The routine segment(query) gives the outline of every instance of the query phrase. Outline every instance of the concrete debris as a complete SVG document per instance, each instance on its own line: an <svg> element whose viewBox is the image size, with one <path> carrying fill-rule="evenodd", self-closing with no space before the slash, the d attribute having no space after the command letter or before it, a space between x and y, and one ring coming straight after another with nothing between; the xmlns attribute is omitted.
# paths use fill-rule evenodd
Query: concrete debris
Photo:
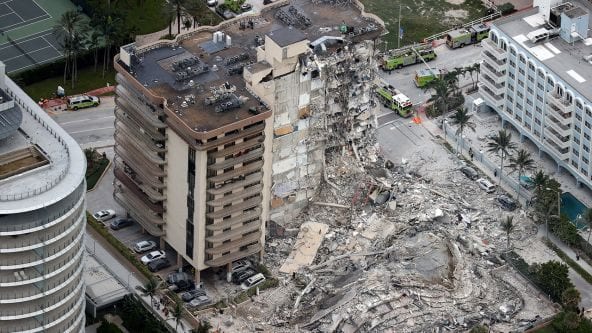
<svg viewBox="0 0 592 333"><path fill-rule="evenodd" d="M281 267L279 272L291 274L298 271L300 267L310 265L313 261L324 237L328 229L328 225L320 223L310 222L302 224L302 225L292 252Z"/></svg>

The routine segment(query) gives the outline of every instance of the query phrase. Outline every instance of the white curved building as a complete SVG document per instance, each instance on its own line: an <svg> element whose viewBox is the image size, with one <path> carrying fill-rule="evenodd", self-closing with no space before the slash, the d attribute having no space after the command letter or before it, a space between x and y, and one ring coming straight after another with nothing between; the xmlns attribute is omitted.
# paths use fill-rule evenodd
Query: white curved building
<svg viewBox="0 0 592 333"><path fill-rule="evenodd" d="M4 66L0 61L0 333L11 332L84 332L84 319L85 289L82 277L85 222L85 172L86 164L84 155L77 143L10 79L4 75Z"/></svg>

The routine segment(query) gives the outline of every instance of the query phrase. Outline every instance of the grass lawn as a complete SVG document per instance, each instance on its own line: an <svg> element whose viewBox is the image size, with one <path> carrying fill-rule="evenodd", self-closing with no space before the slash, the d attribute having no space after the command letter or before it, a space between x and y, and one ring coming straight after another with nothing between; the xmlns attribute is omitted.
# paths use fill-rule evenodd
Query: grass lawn
<svg viewBox="0 0 592 333"><path fill-rule="evenodd" d="M102 159L102 158L91 168L87 168L86 173L87 186L87 190L93 189L95 185L100 178L104 172L109 163L109 159Z"/></svg>
<svg viewBox="0 0 592 333"><path fill-rule="evenodd" d="M361 0L367 11L378 15L384 22L386 27L389 32L385 37L389 49L396 48L399 12L399 5L402 1L401 12L401 27L404 31L403 38L400 42L400 46L412 44L432 35L446 30L462 23L466 23L487 15L487 10L483 5L480 0L466 0L460 4L453 4L444 0L402 0L398 1L386 0Z"/></svg>
<svg viewBox="0 0 592 333"><path fill-rule="evenodd" d="M71 82L69 79L64 85L63 80L63 76L56 77L43 80L27 86L23 87L24 91L35 101L38 101L43 98L52 98L56 91L58 85L62 86L66 91L66 95L73 95L87 92L98 88L105 87L108 81L111 85L115 84L115 71L112 67L106 73L104 78L102 77L101 66L103 64L99 64L97 71L95 73L93 66L85 68L79 68L79 78L73 90L71 87Z"/></svg>
<svg viewBox="0 0 592 333"><path fill-rule="evenodd" d="M165 15L163 15L163 8L164 0L153 0L133 1L129 0L123 1L112 1L111 2L112 11L122 18L125 26L139 35L146 34L162 30L167 26L168 22ZM97 12L106 11L107 5L107 1L103 0L85 0Z"/></svg>

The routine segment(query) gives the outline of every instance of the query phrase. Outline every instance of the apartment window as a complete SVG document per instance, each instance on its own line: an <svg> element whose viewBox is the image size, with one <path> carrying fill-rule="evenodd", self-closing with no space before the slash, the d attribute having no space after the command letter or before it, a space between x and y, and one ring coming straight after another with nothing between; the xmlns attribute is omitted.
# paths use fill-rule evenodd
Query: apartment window
<svg viewBox="0 0 592 333"><path fill-rule="evenodd" d="M547 81L548 85L553 86L554 84L553 80L550 78L548 78Z"/></svg>
<svg viewBox="0 0 592 333"><path fill-rule="evenodd" d="M529 130L531 130L531 125L529 123L525 123L524 125L526 129L527 128Z"/></svg>
<svg viewBox="0 0 592 333"><path fill-rule="evenodd" d="M509 77L512 79L516 78L515 77L514 73L510 72L509 73Z"/></svg>
<svg viewBox="0 0 592 333"><path fill-rule="evenodd" d="M530 82L534 82L534 77L533 77L529 75L528 74L528 79Z"/></svg>
<svg viewBox="0 0 592 333"><path fill-rule="evenodd" d="M527 105L532 106L533 104L533 102L529 99L527 99L526 102Z"/></svg>
<svg viewBox="0 0 592 333"><path fill-rule="evenodd" d="M573 150L574 155L577 157L579 157L579 151L575 150Z"/></svg>
<svg viewBox="0 0 592 333"><path fill-rule="evenodd" d="M520 116L516 115L515 118L519 121L517 122L522 122L522 118Z"/></svg>
<svg viewBox="0 0 592 333"><path fill-rule="evenodd" d="M512 97L508 95L507 98L507 100L511 103L513 103L513 98Z"/></svg>
<svg viewBox="0 0 592 333"><path fill-rule="evenodd" d="M521 63L525 63L526 60L524 56L522 55L519 56L519 60Z"/></svg>
<svg viewBox="0 0 592 333"><path fill-rule="evenodd" d="M538 101L543 102L543 100L542 96L541 96L537 94L536 97Z"/></svg>
<svg viewBox="0 0 592 333"><path fill-rule="evenodd" d="M585 126L590 129L591 127L590 123L587 121L585 121Z"/></svg>
<svg viewBox="0 0 592 333"><path fill-rule="evenodd" d="M508 84L508 89L512 91L514 90L514 86L510 84Z"/></svg>
<svg viewBox="0 0 592 333"><path fill-rule="evenodd" d="M516 53L515 49L511 48L510 49L510 54L511 54L515 56L516 54Z"/></svg>
<svg viewBox="0 0 592 333"><path fill-rule="evenodd" d="M586 171L583 167L581 170L582 174L586 175L587 177L588 174L587 169Z"/></svg>
<svg viewBox="0 0 592 333"><path fill-rule="evenodd" d="M580 142L579 138L575 137L574 137L573 141L578 145L580 144Z"/></svg>
<svg viewBox="0 0 592 333"><path fill-rule="evenodd" d="M511 67L516 67L516 63L514 61L510 60L509 63Z"/></svg>
<svg viewBox="0 0 592 333"><path fill-rule="evenodd" d="M580 115L576 113L575 117L578 121L582 121L582 117Z"/></svg>
<svg viewBox="0 0 592 333"><path fill-rule="evenodd" d="M539 83L537 83L537 89L541 90L545 89L544 88L543 84Z"/></svg>
<svg viewBox="0 0 592 333"><path fill-rule="evenodd" d="M534 119L535 124L540 125L541 125L541 121L537 118Z"/></svg>
<svg viewBox="0 0 592 333"><path fill-rule="evenodd" d="M586 108L586 115L590 117L592 117L592 110L591 112L590 108Z"/></svg>
<svg viewBox="0 0 592 333"><path fill-rule="evenodd" d="M590 135L586 133L584 133L584 138L589 141L590 139Z"/></svg>
<svg viewBox="0 0 592 333"><path fill-rule="evenodd" d="M577 99L575 104L576 108L581 110L583 107L580 101L578 100Z"/></svg>
<svg viewBox="0 0 592 333"><path fill-rule="evenodd" d="M524 82L522 80L518 79L518 84L520 87L524 87Z"/></svg>
<svg viewBox="0 0 592 333"><path fill-rule="evenodd" d="M544 76L545 76L543 71L538 71L538 76L542 79L544 80ZM541 88L542 90L542 85Z"/></svg>
<svg viewBox="0 0 592 333"><path fill-rule="evenodd" d="M577 125L575 125L574 128L576 132L581 132L581 128Z"/></svg>
<svg viewBox="0 0 592 333"><path fill-rule="evenodd" d="M542 109L538 106L536 106L535 109L539 114L542 113Z"/></svg>
<svg viewBox="0 0 592 333"><path fill-rule="evenodd" d="M575 167L577 168L578 166L577 161L573 160L572 160L571 164Z"/></svg>
<svg viewBox="0 0 592 333"><path fill-rule="evenodd" d="M536 130L535 129L534 134L537 138L538 137L540 136L540 132Z"/></svg>
<svg viewBox="0 0 592 333"><path fill-rule="evenodd" d="M193 259L194 239L194 225L191 221L187 220L186 223L186 254L189 258Z"/></svg>
<svg viewBox="0 0 592 333"><path fill-rule="evenodd" d="M532 117L532 113L528 111L526 111L526 117L532 118L530 117Z"/></svg>
<svg viewBox="0 0 592 333"><path fill-rule="evenodd" d="M520 70L518 70L520 74L525 75L525 73L524 69L520 68L518 69Z"/></svg>
<svg viewBox="0 0 592 333"><path fill-rule="evenodd" d="M527 91L529 94L533 94L533 89L529 87L527 87Z"/></svg>
<svg viewBox="0 0 592 333"><path fill-rule="evenodd" d="M588 164L589 160L585 157L583 155L582 160L582 161L584 164Z"/></svg>
<svg viewBox="0 0 592 333"><path fill-rule="evenodd" d="M589 152L589 147L587 145L583 145L582 147L584 151Z"/></svg>
<svg viewBox="0 0 592 333"><path fill-rule="evenodd" d="M518 98L523 98L524 97L522 93L519 91L518 90L516 94Z"/></svg>

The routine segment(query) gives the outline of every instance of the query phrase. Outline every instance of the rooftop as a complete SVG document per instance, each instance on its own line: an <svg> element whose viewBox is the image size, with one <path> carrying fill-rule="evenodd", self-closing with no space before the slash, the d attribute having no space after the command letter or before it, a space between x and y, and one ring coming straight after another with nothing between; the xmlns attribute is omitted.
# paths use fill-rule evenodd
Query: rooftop
<svg viewBox="0 0 592 333"><path fill-rule="evenodd" d="M88 254L84 256L85 262L83 276L86 287L86 296L94 302L97 308L99 308L112 304L120 300L129 293L128 289L121 283L104 267L91 255Z"/></svg>
<svg viewBox="0 0 592 333"><path fill-rule="evenodd" d="M37 209L57 202L73 192L83 181L86 167L85 158L78 144L58 125L25 93L11 80L7 76L4 83L6 90L14 101L14 108L22 118L18 131L12 133L8 136L0 140L0 165L6 168L10 161L15 162L9 165L14 173L0 178L0 215L18 213ZM0 79L5 77L0 74Z"/></svg>
<svg viewBox="0 0 592 333"><path fill-rule="evenodd" d="M131 73L139 83L150 90L152 94L166 98L167 106L184 125L196 132L207 132L270 110L245 88L245 83L242 77L242 67L257 63L257 47L263 44L266 34L281 47L307 39L311 42L323 36L343 36L355 40L376 38L382 31L382 22L364 17L358 8L351 4L344 6L331 6L323 3L315 4L308 0L296 0L281 6L281 0L265 7L260 15L235 19L233 23L223 22L219 32L212 34L214 30L208 27L181 37L178 45L162 44L156 48L151 46L134 50L136 54L131 56L131 67L121 66ZM344 35L339 31L343 23L352 28ZM260 69L269 68L270 64L257 64Z"/></svg>
<svg viewBox="0 0 592 333"><path fill-rule="evenodd" d="M565 41L560 37L536 43L532 43L527 36L527 34L545 27L545 21L541 14L538 13L538 7L503 19L495 21L494 25L529 52L531 56L537 59L541 62L551 71L587 99L592 101L592 62L588 62L583 58L592 55L592 39L589 34L584 40L579 40L572 44ZM591 12L587 5L572 1L575 4L581 7L584 11ZM589 27L592 27L592 16L589 16Z"/></svg>

